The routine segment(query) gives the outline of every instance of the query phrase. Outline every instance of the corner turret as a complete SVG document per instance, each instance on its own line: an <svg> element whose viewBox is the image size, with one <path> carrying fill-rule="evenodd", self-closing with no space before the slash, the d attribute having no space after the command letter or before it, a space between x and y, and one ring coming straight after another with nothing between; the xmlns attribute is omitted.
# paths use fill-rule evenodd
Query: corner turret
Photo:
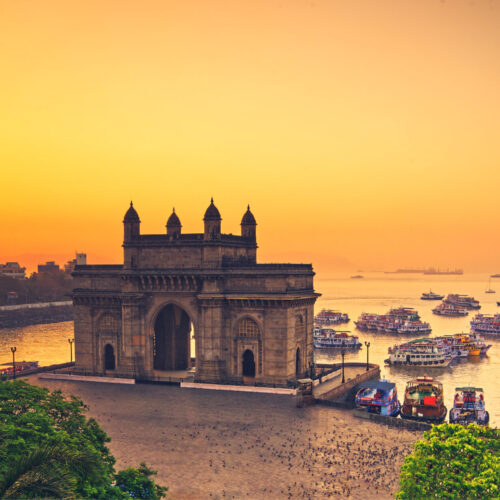
<svg viewBox="0 0 500 500"><path fill-rule="evenodd" d="M255 218L250 210L249 204L247 210L243 216L241 223L241 233L242 237L250 240L256 242L256 226L257 224Z"/></svg>
<svg viewBox="0 0 500 500"><path fill-rule="evenodd" d="M123 220L124 228L124 242L130 241L134 239L140 235L140 220L137 211L133 208L133 203L131 200L130 206L125 215Z"/></svg>
<svg viewBox="0 0 500 500"><path fill-rule="evenodd" d="M205 213L204 218L204 240L210 240L219 239L221 235L221 218L220 214L218 210L215 206L212 197L211 202Z"/></svg>
<svg viewBox="0 0 500 500"><path fill-rule="evenodd" d="M182 226L180 220L175 211L175 207L174 206L173 211L168 220L166 225L167 231L167 235L171 236L173 238L178 238L181 233L181 230Z"/></svg>

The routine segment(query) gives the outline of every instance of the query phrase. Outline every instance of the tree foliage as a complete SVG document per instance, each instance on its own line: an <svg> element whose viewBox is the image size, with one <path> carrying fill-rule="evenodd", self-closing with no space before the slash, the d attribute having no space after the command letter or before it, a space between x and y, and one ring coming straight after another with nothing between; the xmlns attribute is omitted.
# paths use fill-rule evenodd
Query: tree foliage
<svg viewBox="0 0 500 500"><path fill-rule="evenodd" d="M487 499L500 498L500 430L476 425L463 426L452 424L442 424L425 433L423 439L415 443L413 453L407 457L401 469L400 490L396 496L400 499L427 499L431 498L448 499Z"/></svg>
<svg viewBox="0 0 500 500"><path fill-rule="evenodd" d="M62 498L130 498L130 491L135 491L136 485L144 483L143 496L133 495L137 498L161 498L167 490L158 486L150 479L153 473L143 463L139 469L128 469L116 474L114 468L115 460L106 445L111 440L93 418L87 419L85 413L87 409L82 400L75 397L65 398L60 391L51 392L47 389L29 384L21 380L0 382L0 497L13 498L53 497ZM115 484L120 477L120 484Z"/></svg>

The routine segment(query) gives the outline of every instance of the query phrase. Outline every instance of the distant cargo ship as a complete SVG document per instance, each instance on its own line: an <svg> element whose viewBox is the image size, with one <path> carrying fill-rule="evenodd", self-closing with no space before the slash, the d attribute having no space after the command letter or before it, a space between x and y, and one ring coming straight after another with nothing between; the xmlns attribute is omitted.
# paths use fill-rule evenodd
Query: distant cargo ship
<svg viewBox="0 0 500 500"><path fill-rule="evenodd" d="M411 269L401 268L394 271L385 271L385 274L396 274L400 273L402 274L411 273L422 274L426 271L423 269Z"/></svg>
<svg viewBox="0 0 500 500"><path fill-rule="evenodd" d="M463 269L448 270L444 271L439 269L432 268L422 269L411 269L401 268L403 269L398 269L394 271L385 271L385 274L410 274L410 273L414 274L435 275L463 275Z"/></svg>
<svg viewBox="0 0 500 500"><path fill-rule="evenodd" d="M442 271L438 269L430 268L423 272L424 275L462 275L464 270L460 269Z"/></svg>

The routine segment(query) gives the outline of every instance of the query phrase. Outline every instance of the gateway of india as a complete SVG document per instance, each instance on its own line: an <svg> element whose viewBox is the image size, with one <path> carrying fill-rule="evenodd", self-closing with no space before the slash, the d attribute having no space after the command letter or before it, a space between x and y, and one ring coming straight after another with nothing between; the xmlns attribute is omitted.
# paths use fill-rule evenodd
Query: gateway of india
<svg viewBox="0 0 500 500"><path fill-rule="evenodd" d="M256 220L248 207L241 221L241 235L221 233L221 215L212 201L204 214L204 233L183 233L180 220L174 209L168 220L164 234L141 234L139 216L132 203L124 216L123 265L78 265L74 269L75 373L111 376L121 376L155 380L173 374L186 373L199 382L238 383L254 383L285 386L306 375L313 362L313 328L314 304L318 296L313 287L314 272L311 264L258 264L257 257Z"/></svg>

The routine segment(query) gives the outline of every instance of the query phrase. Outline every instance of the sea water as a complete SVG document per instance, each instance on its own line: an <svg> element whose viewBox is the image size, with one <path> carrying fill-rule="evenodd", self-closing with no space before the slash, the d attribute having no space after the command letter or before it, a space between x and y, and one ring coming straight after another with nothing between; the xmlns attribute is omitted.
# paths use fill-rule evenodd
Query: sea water
<svg viewBox="0 0 500 500"><path fill-rule="evenodd" d="M384 366L384 361L388 356L387 348L419 336L399 336L380 333L358 332L353 322L364 312L383 314L391 308L400 306L413 307L418 311L423 321L430 322L432 329L431 337L441 335L470 331L470 321L477 312L492 314L500 311L496 304L500 297L500 279L491 279L491 289L498 289L496 294L487 294L488 274L440 275L362 273L364 279L351 279L349 273L339 273L327 276L315 276L315 290L322 294L314 308L318 312L323 308L329 308L348 313L351 319L348 324L335 326L336 329L347 330L358 336L363 346L359 351L345 353L345 360L366 362L367 349L363 342L370 342L369 361L381 365L382 376L396 383L400 401L403 400L406 381L420 375L431 375L443 383L447 409L452 406L455 387L467 385L483 388L491 425L498 425L500 421L500 339L485 338L486 343L492 344L487 356L472 357L454 362L450 367L442 369L390 367ZM73 339L73 322L58 323L0 330L0 364L12 361L11 346L16 346L16 360L38 360L41 366L70 361L70 345L67 339ZM451 318L433 315L432 310L440 301L420 301L421 294L430 290L439 294L460 293L473 296L481 302L481 311L471 311L467 317ZM338 350L333 349L316 351L316 362L339 362L341 358Z"/></svg>

